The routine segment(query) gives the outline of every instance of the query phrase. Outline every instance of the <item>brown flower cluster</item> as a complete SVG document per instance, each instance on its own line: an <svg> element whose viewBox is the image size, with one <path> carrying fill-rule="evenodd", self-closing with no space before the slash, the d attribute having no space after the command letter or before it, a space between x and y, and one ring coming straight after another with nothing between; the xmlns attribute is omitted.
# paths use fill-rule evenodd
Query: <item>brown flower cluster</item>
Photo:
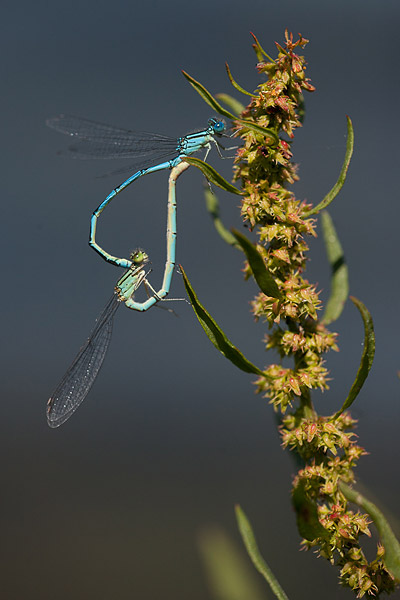
<svg viewBox="0 0 400 600"><path fill-rule="evenodd" d="M298 510L298 518L305 520L304 514L314 513L318 522L314 528L308 523L306 547L318 547L320 555L339 565L341 583L353 589L359 597L393 591L394 582L382 561L382 548L378 547L376 559L370 564L360 548L359 537L369 533L367 516L351 511L339 486L340 480L351 484L354 480L353 469L365 451L356 444L356 435L350 431L356 423L347 412L331 418L318 416L311 402L311 389L328 390L328 372L324 365L323 355L329 350L338 350L335 333L331 333L317 316L320 303L317 290L303 276L308 248L305 236L315 236L315 220L306 216L311 206L297 200L288 186L298 179L296 167L292 160L291 144L296 128L301 126L304 91L313 92L314 88L305 75L306 65L304 57L295 54L309 42L301 36L296 42L286 31L285 48L277 44L278 58L272 61L257 43L255 48L259 61L256 69L267 78L255 91L241 118L276 132L280 142L274 143L271 138L238 122L235 134L244 141L235 163L235 180L240 181L244 194L241 211L245 223L258 234L257 248L279 289L280 299L258 294L251 305L255 317L266 321L270 330L266 338L266 349L274 349L285 362L268 366L257 382L258 388L283 415L280 430L283 446L297 453L304 465L294 480L293 495L300 491L304 510ZM293 366L287 366L287 358L293 358ZM251 272L248 264L245 269L247 277Z"/></svg>

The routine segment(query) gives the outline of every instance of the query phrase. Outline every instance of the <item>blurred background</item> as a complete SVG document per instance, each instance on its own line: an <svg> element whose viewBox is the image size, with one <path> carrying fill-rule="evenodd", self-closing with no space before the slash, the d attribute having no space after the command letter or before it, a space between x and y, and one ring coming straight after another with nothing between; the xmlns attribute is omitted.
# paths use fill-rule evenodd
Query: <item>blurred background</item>
<svg viewBox="0 0 400 600"><path fill-rule="evenodd" d="M398 100L399 96L398 41L400 6L395 0L317 2L313 0L184 2L179 0L56 2L6 2L2 8L1 131L4 145L2 185L3 329L0 419L2 470L2 597L12 600L163 598L211 599L197 546L198 537L206 527L219 526L240 545L232 507L239 502L252 521L263 553L290 598L351 598L352 594L337 587L337 571L310 553L301 553L289 494L295 469L290 456L281 450L273 412L267 401L254 394L253 378L237 370L215 350L204 334L188 304L179 301L173 305L178 317L158 308L139 315L122 307L117 314L112 344L101 372L87 400L64 426L52 431L45 422L45 403L89 333L112 290L120 271L101 260L87 245L90 214L122 177L98 177L123 165L114 161L72 161L65 152L69 140L45 126L45 118L65 112L118 126L179 136L204 126L212 112L180 74L183 68L213 92L233 93L223 65L227 60L238 83L251 91L259 82L250 31L254 32L267 52L276 57L275 40L283 44L285 27L311 40L304 52L316 93L306 95L306 118L293 146L301 180L293 187L298 198L318 203L335 182L345 153L346 113L353 119L356 148L345 187L330 209L345 251L350 272L351 293L361 299L373 314L378 348L373 369L351 412L359 421L359 441L370 453L360 461L358 475L388 516L398 510L400 360L397 311L400 291L398 257ZM242 278L242 256L217 237L204 205L202 175L191 168L178 182L178 262L182 263L202 302L245 356L261 367L277 360L263 351L264 324L254 322L248 306L257 288ZM140 179L119 197L99 221L99 242L112 253L122 256L142 245L152 257L152 284L160 288L165 258L167 172ZM338 324L340 352L326 356L332 378L330 391L314 398L321 414L330 414L341 405L353 381L362 351L363 329L358 311L349 302ZM307 276L329 297L329 269L321 237L312 241ZM237 198L218 191L224 224L241 228ZM213 152L208 161L229 179L232 165ZM175 274L170 297L185 296L181 275Z"/></svg>

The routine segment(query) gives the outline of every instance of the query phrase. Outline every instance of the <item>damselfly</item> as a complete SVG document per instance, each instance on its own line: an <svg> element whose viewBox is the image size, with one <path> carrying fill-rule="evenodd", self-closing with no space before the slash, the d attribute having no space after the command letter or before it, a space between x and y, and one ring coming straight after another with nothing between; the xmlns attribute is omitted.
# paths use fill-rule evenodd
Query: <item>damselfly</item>
<svg viewBox="0 0 400 600"><path fill-rule="evenodd" d="M114 256L105 251L96 241L96 231L98 218L107 205L124 189L140 177L145 175L177 166L184 158L200 150L205 148L205 160L213 143L221 156L222 144L217 140L222 137L228 137L225 133L226 127L224 122L215 118L209 119L207 128L179 138L173 138L158 134L132 131L118 128L69 115L60 115L45 121L48 126L75 139L78 142L69 149L79 158L123 159L133 159L132 170L140 166L131 176L113 190L92 214L90 230L89 245L107 261L118 266L127 267L128 263L127 259Z"/></svg>
<svg viewBox="0 0 400 600"><path fill-rule="evenodd" d="M145 268L149 261L147 254L142 250L136 250L130 257L126 265L128 269L116 283L113 294L98 319L88 339L79 352L47 403L47 420L50 427L55 428L63 424L75 411L83 401L89 392L96 378L103 363L111 338L115 313L122 302L130 309L141 312L145 311L166 297L169 292L175 264L176 226L176 182L181 173L190 166L183 162L172 169L169 180L167 235L167 257L165 265L163 281L160 290L155 291L148 280ZM133 295L143 282L149 298L143 302L136 302Z"/></svg>

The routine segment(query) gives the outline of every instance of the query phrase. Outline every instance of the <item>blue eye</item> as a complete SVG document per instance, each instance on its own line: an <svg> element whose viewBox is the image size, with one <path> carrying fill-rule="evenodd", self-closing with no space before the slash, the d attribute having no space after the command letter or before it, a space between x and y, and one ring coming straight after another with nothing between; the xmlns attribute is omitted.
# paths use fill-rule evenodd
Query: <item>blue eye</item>
<svg viewBox="0 0 400 600"><path fill-rule="evenodd" d="M224 132L226 128L224 121L215 119L216 118L213 118L209 120L209 123L212 127L215 133L220 134Z"/></svg>

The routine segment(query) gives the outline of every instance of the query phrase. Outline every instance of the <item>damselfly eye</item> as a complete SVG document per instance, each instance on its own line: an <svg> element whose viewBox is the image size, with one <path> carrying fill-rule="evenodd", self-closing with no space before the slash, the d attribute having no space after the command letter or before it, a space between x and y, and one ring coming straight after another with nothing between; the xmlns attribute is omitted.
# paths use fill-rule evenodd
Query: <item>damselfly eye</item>
<svg viewBox="0 0 400 600"><path fill-rule="evenodd" d="M136 249L130 256L130 258L134 265L137 266L143 263L149 262L148 261L148 256L143 250L139 249Z"/></svg>
<svg viewBox="0 0 400 600"><path fill-rule="evenodd" d="M210 120L209 118L209 123L212 127L215 133L217 134L221 134L225 131L226 127L224 121L215 119L216 118L211 118Z"/></svg>

